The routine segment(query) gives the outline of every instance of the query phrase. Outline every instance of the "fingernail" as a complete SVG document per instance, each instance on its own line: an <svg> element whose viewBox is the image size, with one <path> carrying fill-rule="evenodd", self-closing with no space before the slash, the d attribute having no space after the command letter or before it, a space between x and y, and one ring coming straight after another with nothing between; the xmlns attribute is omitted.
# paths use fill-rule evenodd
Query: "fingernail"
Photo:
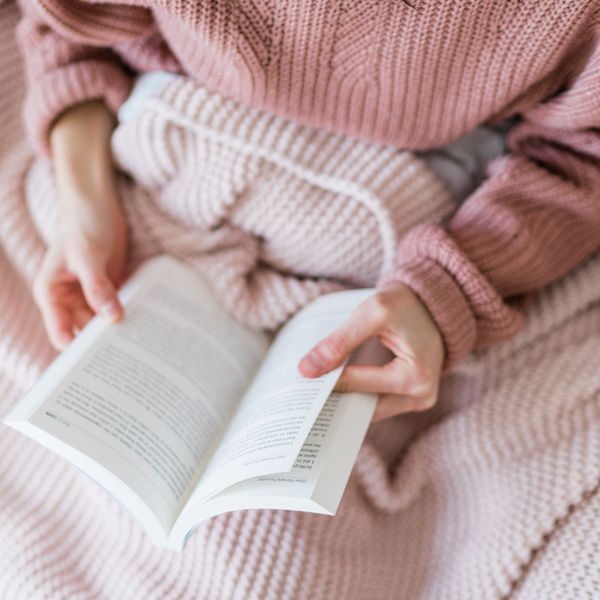
<svg viewBox="0 0 600 600"><path fill-rule="evenodd" d="M120 314L120 308L118 303L114 300L109 302L102 306L100 310L100 314L105 318L112 321L118 318Z"/></svg>

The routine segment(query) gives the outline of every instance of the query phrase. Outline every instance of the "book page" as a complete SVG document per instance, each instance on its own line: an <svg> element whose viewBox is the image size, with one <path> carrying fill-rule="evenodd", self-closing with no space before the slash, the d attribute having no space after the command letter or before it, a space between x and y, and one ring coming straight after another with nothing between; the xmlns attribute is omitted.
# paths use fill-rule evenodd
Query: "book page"
<svg viewBox="0 0 600 600"><path fill-rule="evenodd" d="M271 346L253 381L208 466L193 497L206 497L240 481L258 476L287 471L291 469L310 430L333 388L343 366L315 379L303 378L298 371L298 363L307 351L346 320L357 305L372 294L374 290L355 290L333 293L321 297L301 311L282 329Z"/></svg>
<svg viewBox="0 0 600 600"><path fill-rule="evenodd" d="M124 300L126 314L123 322L105 327L94 339L86 338L85 347L67 357L57 382L43 390L43 398L28 417L28 421L91 459L117 477L153 511L167 532L194 487L203 465L210 456L244 391L248 386L268 346L268 336L247 330L223 312L206 284L192 271L171 259L159 258L146 265L133 283L142 281L133 297Z"/></svg>

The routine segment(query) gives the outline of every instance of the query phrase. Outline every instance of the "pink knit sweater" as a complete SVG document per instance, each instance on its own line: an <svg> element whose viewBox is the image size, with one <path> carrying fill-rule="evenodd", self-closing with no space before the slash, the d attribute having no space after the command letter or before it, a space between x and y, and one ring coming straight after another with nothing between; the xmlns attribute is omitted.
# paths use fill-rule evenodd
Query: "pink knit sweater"
<svg viewBox="0 0 600 600"><path fill-rule="evenodd" d="M396 269L381 280L396 279L409 284L427 305L443 334L447 353L446 367L451 367L471 350L512 337L522 323L514 301L565 274L600 246L600 54L600 6L596 0L562 0L474 2L411 0L352 2L277 0L273 3L153 0L131 0L119 5L96 0L20 0L24 15L18 31L30 81L25 113L29 130L40 151L48 151L47 132L54 118L67 107L85 99L101 97L115 111L129 94L132 71L162 69L185 73L207 87L249 105L319 127L403 148L425 149L448 143L481 123L521 115L522 121L509 135L510 154L492 163L487 180L460 208L444 228L433 224L415 227L403 239L398 249Z"/></svg>

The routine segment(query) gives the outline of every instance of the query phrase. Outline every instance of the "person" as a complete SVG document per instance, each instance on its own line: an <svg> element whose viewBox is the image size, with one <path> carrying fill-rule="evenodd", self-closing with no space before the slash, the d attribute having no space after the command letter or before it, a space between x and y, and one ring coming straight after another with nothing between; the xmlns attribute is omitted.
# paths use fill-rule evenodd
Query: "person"
<svg viewBox="0 0 600 600"><path fill-rule="evenodd" d="M37 150L52 157L59 193L60 235L49 248L33 291L54 345L62 349L95 312L117 321L124 313L115 293L122 279L126 255L126 227L119 205L109 147L114 113L129 95L132 73L159 70L185 74L210 88L250 106L322 128L405 149L426 150L449 143L481 124L517 117L521 120L508 134L508 154L493 162L487 179L460 205L447 225L427 224L416 226L400 241L395 269L380 278L378 292L358 308L347 323L316 346L299 364L300 373L313 378L341 364L362 341L377 335L394 356L385 366L348 366L338 384L340 390L379 393L378 418L430 408L435 403L441 374L459 363L470 351L508 340L521 326L520 300L572 270L600 246L600 142L597 128L600 122L600 9L594 0L527 3L377 2L348 6L327 0L310 3L278 2L271 8L224 3L110 3L82 0L20 0L23 16L18 33L30 84L24 110L27 126Z"/></svg>

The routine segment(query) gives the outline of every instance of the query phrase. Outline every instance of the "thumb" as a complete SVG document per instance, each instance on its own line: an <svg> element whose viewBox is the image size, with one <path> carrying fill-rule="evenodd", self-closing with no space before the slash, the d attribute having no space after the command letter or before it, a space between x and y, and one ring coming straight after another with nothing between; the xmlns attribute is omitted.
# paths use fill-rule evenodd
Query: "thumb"
<svg viewBox="0 0 600 600"><path fill-rule="evenodd" d="M313 347L301 360L298 367L300 374L305 377L316 377L328 372L342 364L349 357L352 352L368 339L376 335L381 327L380 323L366 312L365 308L370 306L364 302L352 314L347 322Z"/></svg>
<svg viewBox="0 0 600 600"><path fill-rule="evenodd" d="M118 298L116 288L106 273L106 267L102 265L99 261L89 260L82 260L75 265L74 272L78 276L86 301L95 313L100 315L112 322L119 321L122 317L124 312L121 304Z"/></svg>

